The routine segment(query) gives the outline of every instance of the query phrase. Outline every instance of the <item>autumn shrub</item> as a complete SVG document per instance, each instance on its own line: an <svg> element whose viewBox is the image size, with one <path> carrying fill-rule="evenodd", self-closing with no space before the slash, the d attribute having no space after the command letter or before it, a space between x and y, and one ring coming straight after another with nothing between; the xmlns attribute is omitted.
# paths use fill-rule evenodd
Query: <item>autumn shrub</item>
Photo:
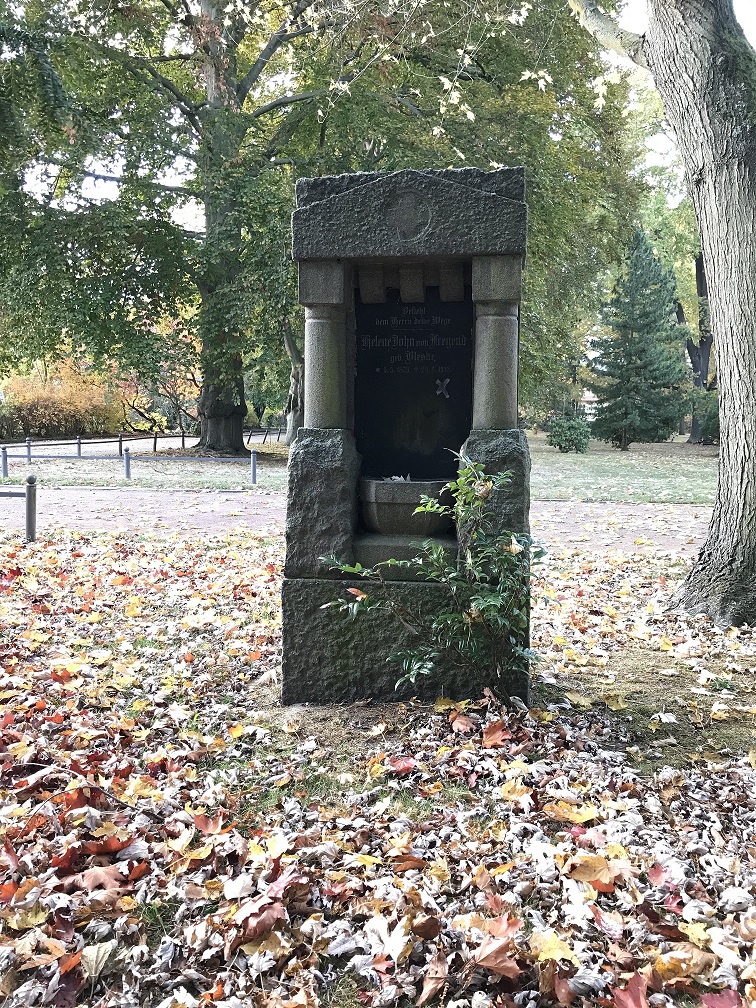
<svg viewBox="0 0 756 1008"><path fill-rule="evenodd" d="M559 417L551 420L549 424L546 439L548 444L557 447L559 451L565 453L573 451L584 454L588 451L590 436L590 427L584 420L578 417Z"/></svg>
<svg viewBox="0 0 756 1008"><path fill-rule="evenodd" d="M52 438L61 437L74 437L80 434L103 434L121 430L123 423L123 406L119 395L102 376L80 370L71 365L62 364L49 372L39 366L27 375L16 375L3 385L0 406L0 438L7 440L28 437Z"/></svg>
<svg viewBox="0 0 756 1008"><path fill-rule="evenodd" d="M396 689L425 676L451 668L470 673L474 681L479 679L481 668L489 669L491 682L503 696L507 680L527 673L532 654L528 647L529 593L530 566L544 554L529 536L498 530L486 502L492 492L509 481L509 473L487 476L480 464L460 457L461 467L456 479L447 484L439 499L424 497L415 512L451 516L458 530L459 548L455 559L451 561L443 544L429 540L422 544L416 557L410 560L389 559L370 568L331 561L331 566L344 574L365 580L366 591L350 590L349 598L326 604L353 619L369 612L386 613L414 631L415 646L409 650L396 651L391 657L401 667ZM440 583L448 590L448 606L426 615L398 601L383 573L388 567L407 571L410 579ZM453 504L442 503L444 491L452 494Z"/></svg>

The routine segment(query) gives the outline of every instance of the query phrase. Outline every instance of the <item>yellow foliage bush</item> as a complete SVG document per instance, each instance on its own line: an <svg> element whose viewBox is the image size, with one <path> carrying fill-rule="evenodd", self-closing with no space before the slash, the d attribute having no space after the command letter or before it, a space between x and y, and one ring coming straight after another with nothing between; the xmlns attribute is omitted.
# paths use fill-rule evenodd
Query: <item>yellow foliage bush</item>
<svg viewBox="0 0 756 1008"><path fill-rule="evenodd" d="M74 437L80 434L102 434L121 431L124 421L124 402L118 389L107 377L71 363L62 363L51 369L38 364L30 373L12 376L0 386L0 439L7 440L29 437L53 438L58 437Z"/></svg>

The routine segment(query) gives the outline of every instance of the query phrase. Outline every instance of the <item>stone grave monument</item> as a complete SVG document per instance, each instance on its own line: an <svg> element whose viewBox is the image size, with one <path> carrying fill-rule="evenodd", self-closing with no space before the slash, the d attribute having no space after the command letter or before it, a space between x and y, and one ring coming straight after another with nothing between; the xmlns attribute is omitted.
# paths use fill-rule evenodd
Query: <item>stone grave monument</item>
<svg viewBox="0 0 756 1008"><path fill-rule="evenodd" d="M285 576L283 586L283 702L345 702L360 698L396 700L397 667L387 656L411 644L401 625L370 613L352 621L323 605L343 596L348 587L366 588L361 580L348 581L322 558L334 556L344 563L371 566L380 560L413 558L419 542L433 536L453 555L456 550L455 528L434 516L412 516L422 494L434 495L457 471L456 451L484 465L489 472L511 471L512 480L487 501L500 529L528 533L529 459L526 439L516 425L519 312L526 233L523 168L507 168L488 172L476 169L351 174L298 181L293 219L293 255L299 266L299 299L305 309L305 419L290 453ZM391 581L390 591L420 607L439 608L445 590L439 585L406 578L404 571ZM453 675L415 686L412 691L471 697L487 684L482 669L480 682L456 682ZM526 676L509 683L509 692L527 699Z"/></svg>

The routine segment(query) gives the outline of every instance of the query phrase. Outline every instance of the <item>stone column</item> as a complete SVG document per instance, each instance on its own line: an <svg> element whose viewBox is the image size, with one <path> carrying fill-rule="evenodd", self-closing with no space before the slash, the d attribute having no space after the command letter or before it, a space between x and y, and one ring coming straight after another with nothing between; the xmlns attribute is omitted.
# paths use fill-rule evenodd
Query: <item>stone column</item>
<svg viewBox="0 0 756 1008"><path fill-rule="evenodd" d="M345 281L343 264L335 260L310 260L299 263L299 300L305 307L304 427L308 429L345 429L347 424L346 413L346 372Z"/></svg>
<svg viewBox="0 0 756 1008"><path fill-rule="evenodd" d="M519 305L521 298L522 256L504 256L474 257L472 263L472 293L476 308L474 381L473 404L473 430L509 430L517 428L517 378L519 331Z"/></svg>

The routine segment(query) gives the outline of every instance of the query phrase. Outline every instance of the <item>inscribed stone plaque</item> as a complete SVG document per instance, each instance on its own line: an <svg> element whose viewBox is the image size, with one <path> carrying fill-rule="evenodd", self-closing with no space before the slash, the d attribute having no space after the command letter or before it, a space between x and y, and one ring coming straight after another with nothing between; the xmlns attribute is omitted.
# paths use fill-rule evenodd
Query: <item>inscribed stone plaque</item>
<svg viewBox="0 0 756 1008"><path fill-rule="evenodd" d="M356 294L356 323L355 432L358 450L363 460L362 475L370 479L409 474L413 480L446 479L454 477L458 464L449 450L459 451L472 426L472 339L474 319L473 306L469 287L464 301L441 302L438 287L428 287L424 304L402 304L398 291L389 289L386 304L363 304Z"/></svg>

